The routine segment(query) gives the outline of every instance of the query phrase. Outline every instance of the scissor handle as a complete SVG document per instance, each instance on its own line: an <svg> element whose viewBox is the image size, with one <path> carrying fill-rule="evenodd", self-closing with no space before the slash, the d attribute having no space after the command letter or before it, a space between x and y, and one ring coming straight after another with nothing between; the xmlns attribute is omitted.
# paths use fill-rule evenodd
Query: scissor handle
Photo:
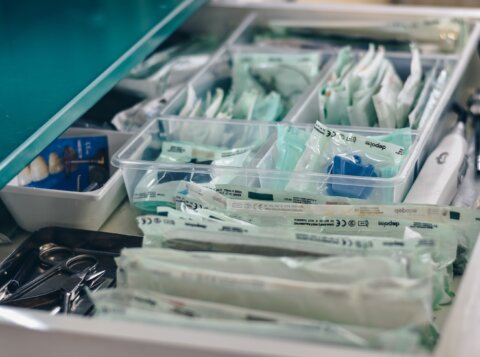
<svg viewBox="0 0 480 357"><path fill-rule="evenodd" d="M44 266L51 267L58 265L58 264L66 261L74 254L73 250L66 247L60 246L53 246L39 252L39 260ZM59 255L64 255L64 259L55 260Z"/></svg>
<svg viewBox="0 0 480 357"><path fill-rule="evenodd" d="M72 274L76 274L80 273L84 271L88 268L92 269L98 264L98 260L95 256L87 254L80 254L72 257L65 261L62 268Z"/></svg>

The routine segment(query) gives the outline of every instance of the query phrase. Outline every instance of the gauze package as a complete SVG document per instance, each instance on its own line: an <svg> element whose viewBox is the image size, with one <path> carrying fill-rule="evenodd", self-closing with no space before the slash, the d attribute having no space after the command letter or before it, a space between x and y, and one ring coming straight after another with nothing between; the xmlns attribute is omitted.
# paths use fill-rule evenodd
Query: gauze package
<svg viewBox="0 0 480 357"><path fill-rule="evenodd" d="M277 52L267 53L256 50L234 49L231 54L233 65L231 72L231 89L216 87L213 94L210 90L204 95L198 94L190 84L188 87L185 102L178 115L182 117L215 118L224 120L235 119L256 120L270 122L281 121L296 99L309 85L318 72L321 61L320 54L312 52L297 53L291 52Z"/></svg>
<svg viewBox="0 0 480 357"><path fill-rule="evenodd" d="M350 124L356 126L374 126L378 121L372 99L373 95L378 91L387 68L387 63L385 60L385 50L381 45L376 52L374 45L370 45L368 51L352 70L346 79L347 92L349 99L349 107L347 108Z"/></svg>
<svg viewBox="0 0 480 357"><path fill-rule="evenodd" d="M281 257L277 258L253 255L229 254L194 252L187 254L172 250L165 250L150 248L145 248L137 252L140 256L152 259L160 259L164 262L174 262L186 266L190 264L192 258L197 259L203 269L212 269L234 274L259 275L267 277L286 279L307 282L319 282L343 284L349 284L362 279L377 279L393 277L402 278L421 278L430 274L428 257L422 261L419 257L402 255L382 256L339 256L320 258L303 258ZM130 253L125 251L126 256Z"/></svg>
<svg viewBox="0 0 480 357"><path fill-rule="evenodd" d="M187 88L187 94L186 101L183 107L178 114L181 117L193 117L212 118L216 118L220 113L220 111L224 102L228 96L226 96L222 88L216 88L213 95L210 91L208 91L205 99L198 98L196 93L194 89L190 83Z"/></svg>
<svg viewBox="0 0 480 357"><path fill-rule="evenodd" d="M378 119L378 123L380 127L391 128L397 127L402 128L404 123L399 123L395 120L397 115L396 108L397 99L402 89L402 82L391 63L387 62L385 66L384 74L380 84L380 88L377 93L372 96L372 100L374 105L376 114Z"/></svg>
<svg viewBox="0 0 480 357"><path fill-rule="evenodd" d="M404 148L396 145L371 139L357 134L341 132L330 128L317 121L307 142L305 150L295 166L295 172L307 172L346 174L373 177L393 177L398 171L405 157ZM325 191L332 195L356 198L368 198L371 192L371 188L365 187L358 187L354 190L349 190L343 185L329 185L323 183ZM318 191L316 185L310 182L298 179L293 179L286 185L286 190L293 191ZM349 167L345 161L351 162Z"/></svg>
<svg viewBox="0 0 480 357"><path fill-rule="evenodd" d="M114 320L134 321L165 326L175 326L191 328L206 329L223 332L237 333L266 336L277 338L307 341L317 343L325 343L362 348L370 348L401 352L419 352L423 350L422 341L425 337L425 333L427 329L419 327L404 328L396 330L385 330L364 327L340 325L324 321L318 321L263 311L242 308L230 305L214 303L167 295L148 290L126 289L119 288L103 290L90 294L96 309L95 318Z"/></svg>
<svg viewBox="0 0 480 357"><path fill-rule="evenodd" d="M149 253L142 249L124 250L117 260L119 268L118 286L127 288L152 290L167 294L220 303L226 303L238 306L321 320L327 320L335 323L382 328L398 328L403 326L428 324L431 320L431 279L427 276L419 279L393 278L362 278L352 283L338 283L308 282L268 276L252 273L236 273L202 267L203 257L197 253L192 254L183 252L161 249L155 250L155 258L148 257Z"/></svg>

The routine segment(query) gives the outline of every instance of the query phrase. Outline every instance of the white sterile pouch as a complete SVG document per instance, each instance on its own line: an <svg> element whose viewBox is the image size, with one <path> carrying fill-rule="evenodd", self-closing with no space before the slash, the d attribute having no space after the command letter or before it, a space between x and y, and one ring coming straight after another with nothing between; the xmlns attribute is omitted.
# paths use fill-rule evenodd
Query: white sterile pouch
<svg viewBox="0 0 480 357"><path fill-rule="evenodd" d="M424 350L422 340L429 329L420 327L410 327L386 331L378 329L355 326L340 325L325 321L318 321L300 318L288 315L238 307L231 305L214 303L162 294L149 290L128 289L119 288L113 289L101 290L90 295L96 306L95 318L141 322L164 326L174 326L212 330L224 333L239 333L259 336L267 336L275 338L299 340L317 343L326 343L359 348L371 348L402 352L418 352Z"/></svg>
<svg viewBox="0 0 480 357"><path fill-rule="evenodd" d="M220 270L202 265L205 258L199 253L189 253L160 249L156 250L154 258L148 257L148 253L139 249L124 251L117 261L119 268L118 286L137 289L146 289L172 295L213 302L230 304L247 308L251 308L338 323L383 328L397 328L409 325L428 324L431 320L432 285L430 275L417 279L401 278L361 278L357 281L349 283L340 283L300 281L278 277L270 277L255 273L244 273L226 272L227 264Z"/></svg>
<svg viewBox="0 0 480 357"><path fill-rule="evenodd" d="M396 124L397 128L403 128L407 123L409 114L414 104L415 99L416 99L421 86L422 72L422 67L420 59L420 53L417 47L413 47L412 52L412 58L410 74L398 96L396 104Z"/></svg>
<svg viewBox="0 0 480 357"><path fill-rule="evenodd" d="M435 297L433 304L448 303L451 299L451 292L450 287L451 279L447 269L455 258L456 246L450 246L430 238L424 238L418 233L407 229L404 236L399 238L388 238L379 236L318 233L313 231L266 227L259 227L232 219L224 219L224 215L214 211L206 212L196 215L183 214L167 208L159 208L159 212L163 211L161 216L142 216L137 219L140 228L144 234L144 246L169 248L190 251L201 251L231 253L254 254L268 256L323 256L353 255L370 256L389 256L397 254L427 254L433 256L432 266L435 271L434 277ZM347 224L347 220L338 219L335 224Z"/></svg>
<svg viewBox="0 0 480 357"><path fill-rule="evenodd" d="M381 82L380 89L372 98L378 120L379 127L390 128L401 127L397 126L396 117L397 113L396 112L397 97L402 89L402 82L395 70L392 64L389 61L386 65L385 73Z"/></svg>

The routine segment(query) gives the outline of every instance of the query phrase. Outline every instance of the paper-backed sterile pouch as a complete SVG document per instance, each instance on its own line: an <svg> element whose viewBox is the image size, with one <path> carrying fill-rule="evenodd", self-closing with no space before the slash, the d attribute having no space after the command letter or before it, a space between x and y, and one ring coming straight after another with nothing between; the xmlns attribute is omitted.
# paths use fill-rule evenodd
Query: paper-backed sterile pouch
<svg viewBox="0 0 480 357"><path fill-rule="evenodd" d="M137 219L140 228L144 234L144 247L159 247L190 251L203 251L229 253L252 254L267 256L315 256L320 257L339 256L382 256L427 254L435 258L432 262L435 295L433 306L451 302L451 275L447 268L454 258L455 249L446 252L446 247L440 245L432 239L422 238L420 234L407 229L403 238L376 237L318 233L303 231L258 227L230 219L225 221L221 214L213 211L205 215L189 215L167 208L159 208L160 216L142 216Z"/></svg>
<svg viewBox="0 0 480 357"><path fill-rule="evenodd" d="M103 290L92 293L91 297L95 304L96 309L95 318L148 323L156 325L205 329L226 333L239 333L260 336L307 341L317 343L326 343L359 348L370 348L401 352L419 352L424 350L423 340L428 329L415 326L392 330L386 330L355 326L340 325L325 321L318 321L300 318L288 315L238 307L231 305L214 303L168 295L146 290L116 288Z"/></svg>
<svg viewBox="0 0 480 357"><path fill-rule="evenodd" d="M230 304L243 307L282 313L319 320L327 320L335 323L382 328L399 328L404 326L428 324L431 320L432 283L431 274L415 279L394 277L382 278L361 278L357 281L349 283L339 283L300 281L279 277L266 276L252 272L248 273L227 272L229 265L222 265L222 269L218 270L211 267L203 267L204 259L212 254L191 253L161 249L156 249L154 258L148 257L148 253L141 249L128 249L116 260L119 267L118 286L127 288L151 290L166 294L213 302Z"/></svg>

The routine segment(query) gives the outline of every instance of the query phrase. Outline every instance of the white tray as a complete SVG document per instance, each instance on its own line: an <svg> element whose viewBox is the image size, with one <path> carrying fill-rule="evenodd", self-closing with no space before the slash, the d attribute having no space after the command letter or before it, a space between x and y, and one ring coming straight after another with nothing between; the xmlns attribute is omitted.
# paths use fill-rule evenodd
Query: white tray
<svg viewBox="0 0 480 357"><path fill-rule="evenodd" d="M54 226L94 230L98 230L124 198L126 193L121 172L110 165L111 176L102 188L89 192L75 192L58 190L24 187L18 185L15 178L0 192L0 196L19 226L23 229L29 231L34 231L45 227ZM113 131L71 128L64 136L90 136L107 135L110 157L130 138L130 134L121 133Z"/></svg>

